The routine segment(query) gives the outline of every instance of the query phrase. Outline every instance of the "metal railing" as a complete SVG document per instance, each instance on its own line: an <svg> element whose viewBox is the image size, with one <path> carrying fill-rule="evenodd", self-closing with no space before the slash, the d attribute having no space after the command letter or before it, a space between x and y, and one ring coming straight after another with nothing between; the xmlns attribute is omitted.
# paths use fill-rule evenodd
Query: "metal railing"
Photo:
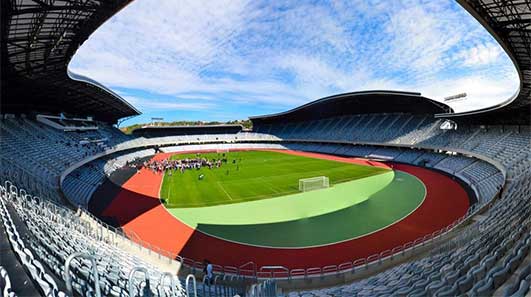
<svg viewBox="0 0 531 297"><path fill-rule="evenodd" d="M466 220L487 207L492 199L481 204L473 205L464 216L460 217L451 224L446 227L409 242L367 257L334 265L329 265L322 267L313 267L302 269L299 268L289 269L283 266L263 266L258 269L256 264L251 261L237 267L233 266L229 266L213 265L214 272L218 274L230 274L245 278L262 279L283 279L320 277L333 274L352 273L362 270L366 270L370 267L378 266L397 257L413 254L418 248L423 247L432 246L459 226ZM82 213L88 216L99 225L98 232L96 235L97 239L102 240L105 238L115 244L117 235L126 241L129 241L131 245L136 245L140 250L145 249L149 253L153 252L158 255L159 259L166 258L169 263L176 261L188 268L193 273L202 272L203 264L200 262L180 256L157 247L143 240L134 232L113 227L102 221L86 210L80 209ZM9 192L19 197L32 196L28 195L24 189L19 190L10 181L6 181L5 185ZM54 209L49 213L58 212L57 207L51 202L49 207ZM56 216L56 219L63 220L62 216ZM65 224L72 223L64 221Z"/></svg>
<svg viewBox="0 0 531 297"><path fill-rule="evenodd" d="M196 279L194 275L190 274L186 277L185 281L185 285L186 295L190 297L190 296L197 297L197 288ZM193 291L190 291L190 282L193 287ZM192 294L193 292L193 296Z"/></svg>
<svg viewBox="0 0 531 297"><path fill-rule="evenodd" d="M128 289L129 297L132 297L136 296L134 290L134 276L136 272L142 272L144 276L145 286L145 287L149 289L150 287L149 273L147 269L145 267L137 266L131 269L129 274L128 281ZM144 296L139 289L138 295L140 296Z"/></svg>
<svg viewBox="0 0 531 297"><path fill-rule="evenodd" d="M111 243L115 244L117 243L116 239L118 235L123 241L130 242L130 246L136 246L140 251L145 250L149 254L154 253L161 260L165 259L171 264L173 260L182 264L184 260L180 256L168 251L153 245L150 243L141 239L134 231L114 227L102 221L98 218L88 211L84 209L80 209L81 212L89 217L97 224L103 226L99 229L102 235L105 230L107 237L112 239Z"/></svg>
<svg viewBox="0 0 531 297"><path fill-rule="evenodd" d="M266 280L260 283L254 284L253 284L250 288L248 293L249 297L273 297L277 296L277 285L275 281L273 280Z"/></svg>
<svg viewBox="0 0 531 297"><path fill-rule="evenodd" d="M70 273L70 269L71 263L76 257L84 258L90 260L92 265L92 272L94 275L95 297L101 297L101 293L99 281L99 274L98 272L95 258L93 256L81 253L82 252L78 252L71 255L66 259L64 271L65 271L65 281L67 292L70 296L74 296L72 285L72 281Z"/></svg>
<svg viewBox="0 0 531 297"><path fill-rule="evenodd" d="M257 266L255 262L251 261L250 261L243 264L238 267L237 275L250 276L254 277L256 280L257 276ZM251 268L251 270L247 269L244 268L250 266Z"/></svg>
<svg viewBox="0 0 531 297"><path fill-rule="evenodd" d="M258 279L283 279L320 277L329 275L345 273L353 273L366 270L371 267L380 266L398 257L403 257L414 254L422 247L433 247L466 221L466 220L482 210L487 205L474 205L468 210L466 214L456 220L451 224L446 227L414 240L384 251L348 262L344 262L336 265L329 265L321 267L313 267L302 269L289 269L286 267L278 265L272 266L261 266L259 269L254 262L248 262L239 267L227 266L213 265L213 269L215 273L224 274L232 274L243 277ZM182 263L190 269L192 274L202 270L202 263L185 258ZM252 270L242 268L242 267L253 266Z"/></svg>
<svg viewBox="0 0 531 297"><path fill-rule="evenodd" d="M283 266L277 266L279 265L275 266L264 266L260 267L260 269L257 273L257 275L261 278L271 279L274 278L286 278L291 279L291 275L289 269Z"/></svg>
<svg viewBox="0 0 531 297"><path fill-rule="evenodd" d="M400 256L406 256L415 253L418 248L432 246L437 242L447 236L469 218L482 211L489 206L492 199L474 205L468 209L467 213L446 227L409 242L367 257L334 265L329 265L322 267L312 267L303 269L297 268L289 270L288 268L281 266L263 266L258 269L254 262L248 262L238 267L230 266L213 265L214 272L222 275L226 274L257 279L265 279L272 278L283 279L320 277L328 275L346 273L354 273L360 270L366 270L372 267L381 265ZM102 221L87 210L81 209L81 211L101 226L97 235L98 239L102 240L105 232L110 241L116 244L116 237L119 236L124 240L129 241L132 245L136 245L140 250L145 249L149 254L153 252L157 254L159 259L166 258L169 263L176 261L188 269L193 273L201 272L203 263L183 257L155 246L143 240L134 232L113 227ZM18 196L27 195L26 191L22 189L19 191L10 181L6 181L5 185L9 192ZM501 189L496 193L495 197L500 194Z"/></svg>
<svg viewBox="0 0 531 297"><path fill-rule="evenodd" d="M47 201L40 201L37 197L29 195L22 189L18 189L8 181L6 184L12 190L8 191L0 184L0 194L2 199L9 199L18 212L23 210L24 212L28 211L33 213L32 216L43 217L67 228L79 231L78 229L83 227L88 229L92 228L97 234L92 234L90 230L83 230L83 235L93 235L99 239L101 238L101 226L94 228L87 222L80 219L77 214L67 211L63 208ZM64 266L65 276L65 284L70 296L74 296L72 292L74 287L79 291L79 287L71 285L77 278L70 275L80 267L78 265L74 266L72 264L75 258L81 258L88 259L91 263L90 271L94 275L87 278L94 281L94 296L101 296L101 284L97 268L96 257L85 253L75 252L66 258ZM143 272L145 284L144 289L151 289L150 282L148 275L148 270L142 266L137 266L129 270L129 278L127 284L127 288L130 296L140 295L145 296L146 292L135 291L133 285L134 276L136 272ZM178 287L176 279L172 274L168 272L161 273L160 284L162 286L166 286L170 289L169 292L175 292ZM165 285L164 280L169 277L170 283ZM84 265L81 261L76 263Z"/></svg>

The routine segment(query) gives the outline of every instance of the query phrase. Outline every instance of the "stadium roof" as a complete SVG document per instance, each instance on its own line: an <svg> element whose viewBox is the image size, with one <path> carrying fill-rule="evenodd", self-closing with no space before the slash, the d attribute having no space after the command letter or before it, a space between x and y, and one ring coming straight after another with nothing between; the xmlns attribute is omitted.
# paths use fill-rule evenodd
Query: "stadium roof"
<svg viewBox="0 0 531 297"><path fill-rule="evenodd" d="M67 71L68 63L78 48L101 24L131 1L129 0L101 0L81 1L59 0L1 0L2 17L1 48L2 69L1 76L2 91L1 96L1 113L25 113L34 112L65 113L78 116L93 116L94 119L111 122L115 122L121 118L140 114L140 112L116 94L93 80Z"/></svg>
<svg viewBox="0 0 531 297"><path fill-rule="evenodd" d="M514 63L520 78L520 85L518 91L512 96L503 102L495 106L479 110L461 113L455 113L445 105L441 104L440 111L429 110L430 103L436 107L437 103L414 93L403 93L384 91L390 93L394 93L394 96L386 96L385 102L373 92L363 92L338 95L324 98L283 113L265 116L251 117L253 121L265 121L311 117L330 115L332 107L324 108L323 103L336 105L340 113L354 113L389 112L393 111L438 113L437 117L450 118L463 122L487 124L529 124L531 111L531 2L527 0L457 0L460 4L487 29L499 43ZM363 102L364 106L342 105L336 100L345 96L349 100L354 99L360 99L366 96L371 96L370 100ZM408 95L417 95L417 100L423 98L428 106L417 104L407 107L398 102L392 102L392 100L412 100L412 98L406 99Z"/></svg>
<svg viewBox="0 0 531 297"><path fill-rule="evenodd" d="M514 63L519 75L520 81L519 89L515 95L505 101L493 107L475 111L462 113L457 113L453 115L440 115L444 117L451 117L457 120L476 122L487 124L492 123L529 124L531 108L531 2L527 0L457 0L461 5L487 29L500 44Z"/></svg>
<svg viewBox="0 0 531 297"><path fill-rule="evenodd" d="M82 1L60 0L2 0L1 5L2 22L1 33L1 102L0 107L2 113L27 113L31 111L57 113L62 112L78 116L92 116L96 119L115 123L120 118L141 114L140 112L116 94L90 79L67 71L67 65L78 48L101 24L132 0L100 0ZM520 89L514 96L493 107L471 112L448 114L448 106L439 105L439 116L459 120L486 123L516 123L529 124L531 103L531 3L527 0L457 0L460 4L486 28L502 46L514 63L520 78ZM363 106L351 107L348 112L374 112L378 106L380 113L404 108L405 97L425 98L413 93L384 92L383 97L393 97L402 101L391 104L389 99L383 105L373 104L372 108L365 102ZM369 96L375 92L360 92L333 96L321 99L284 113L252 118L257 119L276 118L294 115L298 110L312 111L314 106L334 99L335 103L344 102L346 98L358 99ZM425 104L417 104L412 112L427 112L432 108L437 109L435 102L430 100ZM372 96L372 102L377 102L376 97ZM315 114L324 114L317 110Z"/></svg>
<svg viewBox="0 0 531 297"><path fill-rule="evenodd" d="M255 123L262 123L274 121L295 121L353 114L374 113L396 113L400 112L409 113L419 113L428 114L447 113L452 111L450 107L445 104L423 97L420 93L377 90L372 91L367 91L339 94L319 99L288 111L270 115L257 116L249 118Z"/></svg>
<svg viewBox="0 0 531 297"><path fill-rule="evenodd" d="M243 130L243 126L239 124L218 124L214 125L191 125L169 126L146 126L132 130L132 134L136 136L151 137L157 137L175 135L209 134L232 134L237 133Z"/></svg>

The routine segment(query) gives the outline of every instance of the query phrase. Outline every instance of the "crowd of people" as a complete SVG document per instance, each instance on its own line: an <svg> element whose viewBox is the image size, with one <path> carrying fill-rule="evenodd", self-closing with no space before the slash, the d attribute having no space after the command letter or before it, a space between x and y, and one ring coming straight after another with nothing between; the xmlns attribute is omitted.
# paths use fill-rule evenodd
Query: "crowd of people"
<svg viewBox="0 0 531 297"><path fill-rule="evenodd" d="M210 169L215 168L220 168L222 164L227 162L225 155L217 159L216 158L208 159L196 154L195 158L176 159L178 160L165 159L160 161L153 160L144 162L141 167L149 169L156 173L164 173L168 172L170 174L174 171L184 173L185 170L189 170L194 169L198 170L202 168L202 167L206 167Z"/></svg>

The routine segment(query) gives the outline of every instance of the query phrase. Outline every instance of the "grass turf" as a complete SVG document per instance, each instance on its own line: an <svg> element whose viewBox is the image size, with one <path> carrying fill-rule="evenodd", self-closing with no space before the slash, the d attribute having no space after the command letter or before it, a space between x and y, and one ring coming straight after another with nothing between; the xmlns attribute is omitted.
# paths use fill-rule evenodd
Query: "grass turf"
<svg viewBox="0 0 531 297"><path fill-rule="evenodd" d="M298 179L320 176L328 176L331 185L374 175L388 171L388 169L358 165L334 161L291 155L278 152L262 151L241 151L227 153L228 162L220 168L211 169L205 168L198 170L187 170L183 173L174 172L170 175L165 174L161 188L160 197L166 200L166 208L200 207L242 202L269 198L291 194L299 192L298 187ZM205 153L200 156L210 159L214 158L218 159L221 155L217 153ZM196 154L182 154L171 156L174 160L192 157ZM205 174L203 181L198 179L199 174Z"/></svg>
<svg viewBox="0 0 531 297"><path fill-rule="evenodd" d="M221 222L216 224L198 223L196 229L210 235L240 243L280 248L284 247L308 247L335 243L363 236L387 227L404 218L417 208L424 200L426 191L422 182L412 175L396 170L392 182L363 201L342 209L320 215L308 217L302 216L298 219L289 221L263 224L258 223L252 224L228 225ZM352 198L359 197L360 193L367 185L361 186L352 181L337 186L346 186ZM194 212L203 210L204 208L178 209L169 210L173 215L174 211L191 212L188 214L175 216L186 222L186 217L194 217ZM289 209L296 214L304 213L304 210L312 207L311 202L306 199L299 199L306 203L300 205L300 209ZM338 202L335 195L328 195L332 197L323 197L328 202L322 202L317 205L325 208ZM276 205L271 205L265 209L275 210L283 207L288 208L287 204L282 204L283 197ZM363 183L368 179L382 179L387 173L359 180ZM262 207L260 214L260 209L250 209L249 212L255 213L258 218L264 211ZM240 216L242 212L230 212L234 216ZM275 211L266 211L264 215L268 215ZM263 202L268 202L275 199L269 199Z"/></svg>

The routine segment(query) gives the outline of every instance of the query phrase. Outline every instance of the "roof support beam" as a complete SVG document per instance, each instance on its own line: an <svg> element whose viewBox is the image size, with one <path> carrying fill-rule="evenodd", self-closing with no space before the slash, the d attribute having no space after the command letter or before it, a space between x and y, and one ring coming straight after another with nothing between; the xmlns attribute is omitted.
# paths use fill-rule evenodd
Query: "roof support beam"
<svg viewBox="0 0 531 297"><path fill-rule="evenodd" d="M70 6L60 6L40 7L36 7L20 9L14 11L13 15L33 14L40 13L44 13L60 11L66 10L77 11L92 12L96 11L98 7L96 6L87 6L74 5Z"/></svg>

